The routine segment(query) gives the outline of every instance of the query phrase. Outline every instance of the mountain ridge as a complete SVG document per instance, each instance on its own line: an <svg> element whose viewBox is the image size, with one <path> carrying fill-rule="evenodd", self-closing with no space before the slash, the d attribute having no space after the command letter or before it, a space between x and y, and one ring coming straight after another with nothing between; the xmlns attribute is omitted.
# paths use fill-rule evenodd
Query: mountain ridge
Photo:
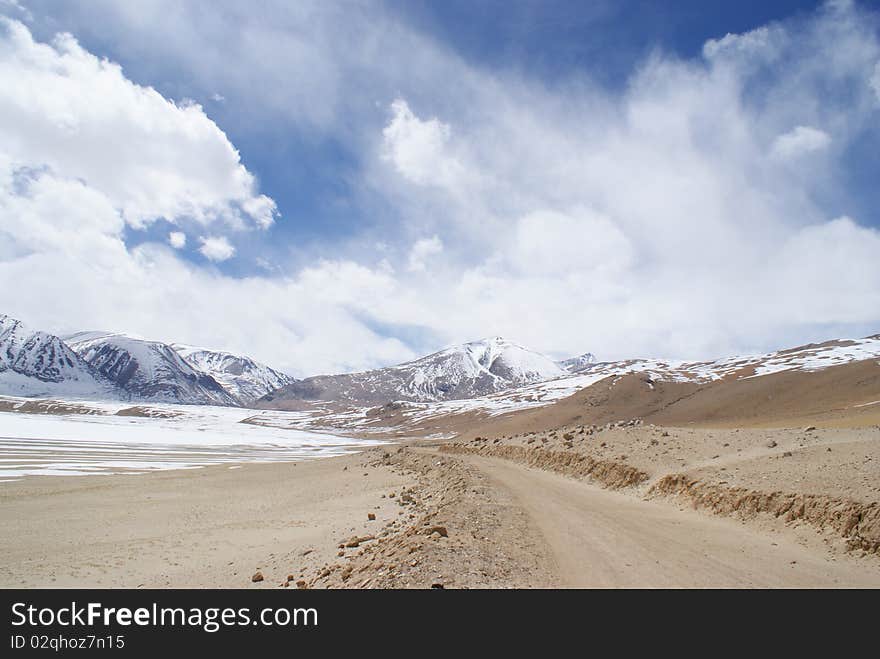
<svg viewBox="0 0 880 659"><path fill-rule="evenodd" d="M468 398L499 392L513 387L563 376L567 372L550 358L498 336L475 341L454 345L411 361L387 367L354 373L314 376L295 382L265 396L258 401L258 406L271 406L278 401L311 401L320 400L361 404L385 403L396 400L424 402Z"/></svg>

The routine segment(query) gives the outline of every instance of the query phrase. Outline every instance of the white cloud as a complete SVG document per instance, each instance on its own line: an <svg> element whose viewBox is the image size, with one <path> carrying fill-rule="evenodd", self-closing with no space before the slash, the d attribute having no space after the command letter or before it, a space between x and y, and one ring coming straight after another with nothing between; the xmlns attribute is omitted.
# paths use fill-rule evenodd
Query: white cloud
<svg viewBox="0 0 880 659"><path fill-rule="evenodd" d="M0 17L0 128L0 142L7 157L21 165L49 167L61 177L78 179L107 196L130 226L139 227L161 217L173 222L185 218L205 224L220 220L237 225L248 219L263 227L271 224L275 203L256 193L254 177L241 164L238 153L215 123L207 117L200 106L170 102L153 89L136 85L127 79L118 65L98 58L83 49L71 34L58 34L51 45L34 41L30 32L22 23Z"/></svg>
<svg viewBox="0 0 880 659"><path fill-rule="evenodd" d="M173 248L178 249L182 249L186 244L187 239L185 233L176 231L171 231L168 236L168 242Z"/></svg>
<svg viewBox="0 0 880 659"><path fill-rule="evenodd" d="M461 166L454 157L448 153L448 147L451 137L451 127L435 118L422 120L415 116L406 101L398 98L391 104L392 118L383 131L384 143L383 157L394 165L401 175L414 183L424 185L454 185L461 174Z"/></svg>
<svg viewBox="0 0 880 659"><path fill-rule="evenodd" d="M780 40L785 39L785 32L778 26L763 26L748 32L740 34L729 33L720 39L708 39L703 47L703 54L707 59L728 62L740 62L757 57L763 59L772 59L779 55L780 47Z"/></svg>
<svg viewBox="0 0 880 659"><path fill-rule="evenodd" d="M414 243L410 251L408 261L408 269L412 272L418 272L427 270L427 262L431 256L441 253L443 250L443 244L439 237L435 235L429 238L420 239Z"/></svg>
<svg viewBox="0 0 880 659"><path fill-rule="evenodd" d="M774 140L771 150L772 156L785 160L794 159L806 154L827 149L831 142L830 136L822 130L809 126L797 126L791 130L779 136Z"/></svg>
<svg viewBox="0 0 880 659"><path fill-rule="evenodd" d="M607 218L583 209L576 209L568 214L547 210L530 213L517 221L509 256L513 268L519 272L560 275L568 273L609 271L622 272L632 261L632 246L621 230Z"/></svg>
<svg viewBox="0 0 880 659"><path fill-rule="evenodd" d="M201 246L199 252L208 259L215 262L221 262L230 259L235 253L235 249L225 236L209 236L200 238Z"/></svg>

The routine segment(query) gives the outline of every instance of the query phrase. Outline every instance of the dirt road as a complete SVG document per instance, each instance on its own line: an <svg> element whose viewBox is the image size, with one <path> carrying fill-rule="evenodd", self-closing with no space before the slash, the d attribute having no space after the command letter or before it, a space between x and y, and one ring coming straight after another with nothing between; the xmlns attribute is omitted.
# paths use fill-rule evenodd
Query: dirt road
<svg viewBox="0 0 880 659"><path fill-rule="evenodd" d="M758 532L736 521L679 509L664 502L647 501L502 459L462 455L463 460L481 470L496 485L507 490L517 500L548 543L555 561L560 585L572 587L880 587L880 567L875 560L833 556L827 551L799 546L792 538Z"/></svg>

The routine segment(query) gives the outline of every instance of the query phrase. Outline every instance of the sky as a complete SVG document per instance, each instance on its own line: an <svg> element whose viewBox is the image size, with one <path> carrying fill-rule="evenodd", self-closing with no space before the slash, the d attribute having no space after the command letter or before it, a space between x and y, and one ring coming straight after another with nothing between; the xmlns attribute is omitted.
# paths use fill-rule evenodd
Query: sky
<svg viewBox="0 0 880 659"><path fill-rule="evenodd" d="M880 332L880 7L867 2L536 1L228 2L0 0L0 311L53 333L100 329L245 353L297 376L372 368L402 362L451 344L498 334L558 358L589 352L605 360L641 357L705 359Z"/></svg>

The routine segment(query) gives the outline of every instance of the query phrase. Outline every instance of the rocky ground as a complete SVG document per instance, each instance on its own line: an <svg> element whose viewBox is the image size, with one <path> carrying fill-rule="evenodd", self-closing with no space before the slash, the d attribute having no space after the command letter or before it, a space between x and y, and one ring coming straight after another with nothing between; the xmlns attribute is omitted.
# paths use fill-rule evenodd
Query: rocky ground
<svg viewBox="0 0 880 659"><path fill-rule="evenodd" d="M400 508L397 518L385 523L375 534L340 538L336 559L295 580L294 586L316 588L463 588L546 587L554 585L553 563L543 540L514 501L502 491L491 486L482 472L454 459L414 448L399 447L389 451L378 449L364 453L363 469L391 468L412 475L415 485L382 495L395 500Z"/></svg>

